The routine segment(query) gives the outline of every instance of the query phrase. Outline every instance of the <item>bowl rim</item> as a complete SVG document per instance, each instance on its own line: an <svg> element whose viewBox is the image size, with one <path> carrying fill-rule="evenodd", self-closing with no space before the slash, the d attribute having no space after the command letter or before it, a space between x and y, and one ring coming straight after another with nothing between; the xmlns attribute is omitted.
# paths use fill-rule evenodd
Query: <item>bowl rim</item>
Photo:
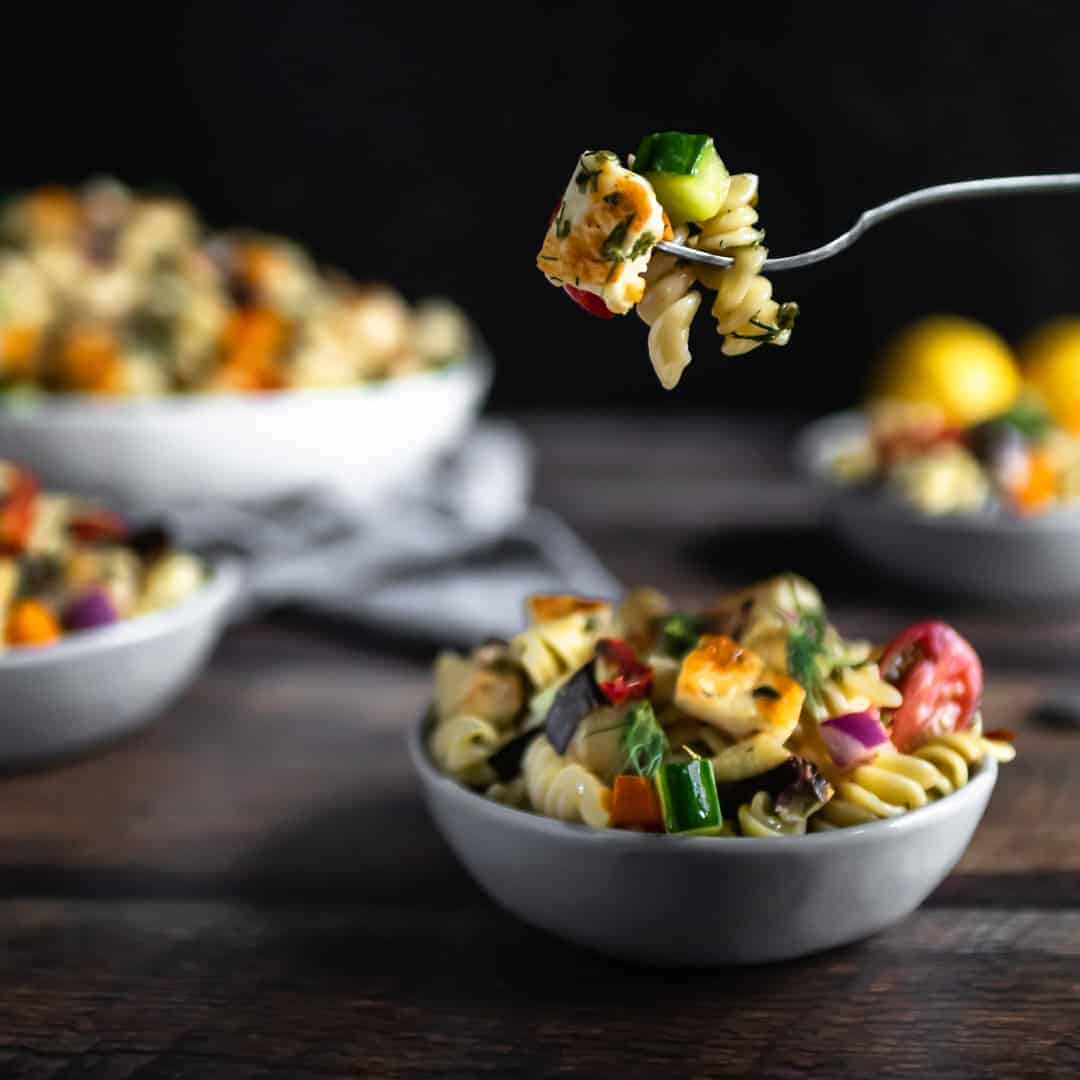
<svg viewBox="0 0 1080 1080"><path fill-rule="evenodd" d="M148 397L104 397L88 394L42 391L29 400L17 402L0 398L0 424L30 424L36 422L112 422L141 421L154 416L164 419L188 416L195 412L240 409L251 411L282 410L311 403L344 402L354 405L363 400L374 400L396 391L404 392L449 378L478 380L485 384L492 379L493 362L489 351L481 341L475 339L466 349L440 366L400 374L383 380L322 387L298 387L266 392L170 393Z"/></svg>
<svg viewBox="0 0 1080 1080"><path fill-rule="evenodd" d="M239 561L226 560L207 560L210 572L207 580L195 593L170 607L125 619L105 627L73 632L52 643L43 646L15 647L0 653L0 679L6 671L62 664L66 661L121 649L163 636L180 627L212 617L220 611L228 611L240 594L244 573Z"/></svg>
<svg viewBox="0 0 1080 1080"><path fill-rule="evenodd" d="M861 825L783 837L676 837L625 830L592 828L583 824L565 822L529 811L503 805L465 787L437 768L428 753L425 736L430 724L430 712L426 710L418 722L411 725L407 735L407 749L414 769L425 788L434 788L468 804L475 811L486 814L493 823L519 827L528 832L609 845L616 851L668 851L676 853L686 849L737 852L758 856L792 850L802 852L883 841L890 835L933 826L942 817L959 814L969 804L978 800L984 789L988 799L996 783L999 763L991 754L972 767L972 776L965 786L936 801L897 816Z"/></svg>
<svg viewBox="0 0 1080 1080"><path fill-rule="evenodd" d="M960 530L980 533L1014 534L1029 535L1035 532L1060 532L1080 534L1080 507L1060 507L1029 517L1022 517L990 508L928 515L897 498L869 496L839 481L828 472L827 464L836 455L832 444L840 437L866 431L866 417L859 409L848 409L821 416L805 425L797 435L794 446L794 462L798 471L836 497L865 512L870 512L907 526L916 526L936 531Z"/></svg>

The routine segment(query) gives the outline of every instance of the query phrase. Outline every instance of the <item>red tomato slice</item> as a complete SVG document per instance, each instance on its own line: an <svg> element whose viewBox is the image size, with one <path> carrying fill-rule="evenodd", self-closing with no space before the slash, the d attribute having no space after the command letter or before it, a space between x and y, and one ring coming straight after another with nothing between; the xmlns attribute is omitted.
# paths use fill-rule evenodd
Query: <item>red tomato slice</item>
<svg viewBox="0 0 1080 1080"><path fill-rule="evenodd" d="M632 699L641 699L647 696L653 681L653 672L651 667L639 661L632 647L622 639L608 638L599 640L596 651L598 659L596 670L598 687L610 703L617 705Z"/></svg>
<svg viewBox="0 0 1080 1080"><path fill-rule="evenodd" d="M614 313L609 310L604 302L599 296L584 290L579 289L569 285L563 285L564 290L571 299L586 311L595 316L604 319L614 318Z"/></svg>
<svg viewBox="0 0 1080 1080"><path fill-rule="evenodd" d="M22 551L28 542L33 525L39 485L35 475L23 469L17 468L12 470L10 483L6 498L0 504L0 548L12 552Z"/></svg>
<svg viewBox="0 0 1080 1080"><path fill-rule="evenodd" d="M930 621L912 625L895 638L885 649L880 664L884 678L898 688L903 696L903 703L892 715L891 739L900 751L907 752L934 735L960 730L968 726L979 703L983 687L983 675L981 663L972 646L951 627L941 621Z"/></svg>

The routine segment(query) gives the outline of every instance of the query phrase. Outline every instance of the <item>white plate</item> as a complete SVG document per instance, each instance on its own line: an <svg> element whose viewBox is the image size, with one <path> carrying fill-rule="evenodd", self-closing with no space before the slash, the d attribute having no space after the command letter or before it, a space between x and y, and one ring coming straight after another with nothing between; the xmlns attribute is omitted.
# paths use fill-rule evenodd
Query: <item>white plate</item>
<svg viewBox="0 0 1080 1080"><path fill-rule="evenodd" d="M360 505L369 505L415 476L465 438L490 384L490 361L477 350L464 359L439 370L401 376L379 383L340 389L295 390L269 394L192 395L142 400L52 397L0 406L0 456L23 463L41 476L48 487L127 503L157 506L196 500L235 501L280 497L315 488L331 488Z"/></svg>
<svg viewBox="0 0 1080 1080"><path fill-rule="evenodd" d="M866 421L858 412L845 412L819 419L802 432L796 444L796 465L819 485L825 497L825 519L852 551L889 574L921 588L986 600L1019 603L1061 603L1080 599L1080 511L1068 509L1022 519L998 509L930 516L886 493L868 491L837 482L829 466L839 453L865 434Z"/></svg>
<svg viewBox="0 0 1080 1080"><path fill-rule="evenodd" d="M436 770L423 743L427 720L414 726L409 737L410 756L435 822L468 871L494 900L526 922L572 942L633 961L680 967L756 963L796 957L858 940L887 927L913 911L946 876L963 855L984 812L997 777L997 762L990 757L976 767L967 786L935 803L885 821L804 836L776 838L674 837L573 825L498 804L468 790Z"/></svg>
<svg viewBox="0 0 1080 1080"><path fill-rule="evenodd" d="M56 757L76 754L129 733L152 721L195 677L218 638L240 589L241 571L232 564L218 564L201 590L173 607L97 629L74 633L49 646L12 649L0 654L0 770L41 764Z"/></svg>

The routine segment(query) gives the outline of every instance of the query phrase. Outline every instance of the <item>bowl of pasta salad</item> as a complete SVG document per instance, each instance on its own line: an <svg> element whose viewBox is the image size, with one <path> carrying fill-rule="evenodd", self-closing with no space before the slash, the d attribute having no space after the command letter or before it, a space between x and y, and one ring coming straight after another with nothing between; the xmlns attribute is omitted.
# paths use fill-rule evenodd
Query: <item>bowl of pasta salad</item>
<svg viewBox="0 0 1080 1080"><path fill-rule="evenodd" d="M218 637L240 588L239 571L228 565L210 565L196 555L177 549L161 526L133 527L102 504L42 490L34 474L9 462L0 462L0 695L5 703L0 729L0 769L17 768L80 752L134 730L154 718L194 677Z"/></svg>
<svg viewBox="0 0 1080 1080"><path fill-rule="evenodd" d="M211 231L180 198L136 193L113 181L96 181L77 189L46 187L13 197L0 209L0 454L33 462L51 484L136 501L271 497L329 484L364 502L401 483L462 440L489 386L490 366L480 340L461 311L445 299L411 304L386 284L357 284L338 272L319 269L306 251L290 240L248 231Z"/></svg>
<svg viewBox="0 0 1080 1080"><path fill-rule="evenodd" d="M984 674L974 649L952 626L936 621L915 624L882 647L844 638L830 621L821 596L809 582L790 573L720 597L703 610L676 611L656 589L633 589L621 604L572 596L531 597L528 627L510 641L488 641L465 656L448 651L437 657L432 711L411 735L411 754L435 821L470 872L495 899L525 921L571 941L644 962L687 965L759 962L793 957L866 937L914 910L962 857L988 801L1000 762L1014 758L1011 732L985 730L980 710Z"/></svg>
<svg viewBox="0 0 1080 1080"><path fill-rule="evenodd" d="M851 548L868 560L914 584L979 597L1020 601L1072 600L1080 596L1080 427L1071 380L1056 392L1034 363L1016 364L1006 343L986 328L957 318L935 317L905 330L886 353L873 395L861 410L832 415L810 425L797 446L798 463L821 485L826 497L828 518ZM1072 377L1080 384L1080 329Z"/></svg>

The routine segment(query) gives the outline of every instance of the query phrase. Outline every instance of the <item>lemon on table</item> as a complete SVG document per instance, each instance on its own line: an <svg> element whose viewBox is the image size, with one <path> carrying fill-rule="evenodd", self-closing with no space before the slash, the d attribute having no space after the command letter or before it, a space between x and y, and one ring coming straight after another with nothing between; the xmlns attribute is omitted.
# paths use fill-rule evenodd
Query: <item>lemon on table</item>
<svg viewBox="0 0 1080 1080"><path fill-rule="evenodd" d="M1080 434L1080 316L1065 316L1052 321L1040 329L1025 341L1020 351L1024 374L1030 386L1038 393L1058 424L1072 432Z"/></svg>
<svg viewBox="0 0 1080 1080"><path fill-rule="evenodd" d="M1021 378L1013 354L1003 339L990 329L972 320L954 316L931 316L902 329L885 348L879 373L872 387L872 397L931 403L940 407L951 425L967 427L1006 411L1016 401L1021 389Z"/></svg>

